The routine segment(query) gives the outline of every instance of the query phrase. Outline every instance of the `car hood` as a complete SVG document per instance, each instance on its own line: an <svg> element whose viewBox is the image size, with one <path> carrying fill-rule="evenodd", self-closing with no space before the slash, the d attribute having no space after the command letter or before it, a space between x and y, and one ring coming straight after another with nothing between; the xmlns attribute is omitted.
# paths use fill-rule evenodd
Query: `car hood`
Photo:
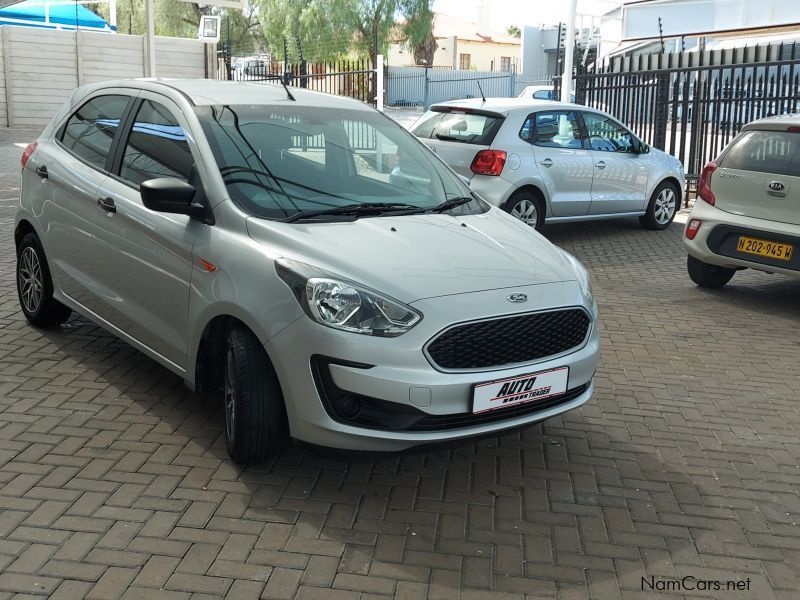
<svg viewBox="0 0 800 600"><path fill-rule="evenodd" d="M249 235L267 248L270 255L298 260L362 284L404 302L411 302L427 298L497 289L575 280L576 276L565 253L526 225L493 207L486 213L474 215L431 214L365 218L347 222L307 223L282 223L249 217L247 224Z"/></svg>

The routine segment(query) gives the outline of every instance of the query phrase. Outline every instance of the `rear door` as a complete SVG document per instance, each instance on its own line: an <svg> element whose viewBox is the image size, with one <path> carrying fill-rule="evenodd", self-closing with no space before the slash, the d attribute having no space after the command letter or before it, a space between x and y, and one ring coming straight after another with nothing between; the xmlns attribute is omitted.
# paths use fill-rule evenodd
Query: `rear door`
<svg viewBox="0 0 800 600"><path fill-rule="evenodd" d="M715 198L715 206L721 210L736 214L785 223L800 225L800 132L781 130L752 130L742 134L721 157L718 170L713 173L711 185Z"/></svg>
<svg viewBox="0 0 800 600"><path fill-rule="evenodd" d="M104 91L86 101L73 112L54 136L53 141L43 144L35 156L36 181L31 182L39 188L44 200L40 220L45 231L50 263L55 280L64 294L88 309L94 310L97 298L96 264L97 256L94 233L94 222L98 214L97 190L107 176L111 155L121 122L133 98L125 94Z"/></svg>
<svg viewBox="0 0 800 600"><path fill-rule="evenodd" d="M522 128L521 137L529 132L532 151L540 176L550 200L550 211L554 217L580 216L587 215L591 202L591 192L593 173L592 159L589 152L584 148L585 142L577 112L569 110L552 110L533 113L529 116Z"/></svg>
<svg viewBox="0 0 800 600"><path fill-rule="evenodd" d="M505 117L498 113L453 107L437 107L425 114L413 128L412 132L434 151L452 168L464 177L471 178L473 174L470 167L477 153L490 147Z"/></svg>

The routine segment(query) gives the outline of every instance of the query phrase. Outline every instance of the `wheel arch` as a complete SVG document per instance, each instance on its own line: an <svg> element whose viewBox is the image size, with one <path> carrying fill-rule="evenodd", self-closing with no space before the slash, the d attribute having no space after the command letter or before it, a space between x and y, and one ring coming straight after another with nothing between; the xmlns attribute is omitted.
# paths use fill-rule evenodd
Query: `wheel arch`
<svg viewBox="0 0 800 600"><path fill-rule="evenodd" d="M682 189L681 184L676 177L671 175L665 177L661 179L657 185L653 189L653 193L662 183L669 183L673 185L678 194L678 203L677 210L681 210L680 209L683 203L684 194L684 190Z"/></svg>
<svg viewBox="0 0 800 600"><path fill-rule="evenodd" d="M32 233L39 237L37 232L34 226L29 220L25 219L21 219L17 224L15 228L14 235L15 248L18 248L21 241L27 234Z"/></svg>
<svg viewBox="0 0 800 600"><path fill-rule="evenodd" d="M533 183L525 183L514 190L509 196L503 204L503 208L505 209L511 201L519 195L519 194L527 192L532 193L538 197L542 202L545 214L542 216L546 217L548 212L548 204L547 195L540 185Z"/></svg>

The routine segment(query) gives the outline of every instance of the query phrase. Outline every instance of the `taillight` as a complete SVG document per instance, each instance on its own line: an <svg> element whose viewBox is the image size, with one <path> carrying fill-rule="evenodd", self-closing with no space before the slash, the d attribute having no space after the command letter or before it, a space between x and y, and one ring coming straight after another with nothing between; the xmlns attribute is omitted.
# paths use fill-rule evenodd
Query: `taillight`
<svg viewBox="0 0 800 600"><path fill-rule="evenodd" d="M715 205L715 197L710 187L712 174L717 169L718 165L713 161L709 161L704 167L699 181L698 190L698 197L712 206Z"/></svg>
<svg viewBox="0 0 800 600"><path fill-rule="evenodd" d="M24 171L24 169L28 160L33 153L37 147L37 142L30 142L25 149L21 157L21 166Z"/></svg>
<svg viewBox="0 0 800 600"><path fill-rule="evenodd" d="M685 233L685 235L688 240L693 240L696 236L702 224L702 221L697 219L691 219L688 224Z"/></svg>
<svg viewBox="0 0 800 600"><path fill-rule="evenodd" d="M472 162L471 167L472 172L478 175L499 176L503 169L507 155L506 151L494 150L481 150L475 156Z"/></svg>

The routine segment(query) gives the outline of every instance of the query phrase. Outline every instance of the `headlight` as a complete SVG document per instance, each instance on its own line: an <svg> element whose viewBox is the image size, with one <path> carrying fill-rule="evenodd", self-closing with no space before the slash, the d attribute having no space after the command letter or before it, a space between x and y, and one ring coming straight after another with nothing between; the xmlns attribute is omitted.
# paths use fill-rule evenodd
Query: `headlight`
<svg viewBox="0 0 800 600"><path fill-rule="evenodd" d="M584 294L587 295L591 302L593 300L593 291L590 277L588 272L580 261L569 253L565 253L566 256L572 267L579 285Z"/></svg>
<svg viewBox="0 0 800 600"><path fill-rule="evenodd" d="M276 262L277 274L291 289L306 314L318 323L334 328L361 334L385 337L396 337L406 332L422 319L422 315L411 308L395 300L348 280L303 263L289 259L279 258Z"/></svg>

